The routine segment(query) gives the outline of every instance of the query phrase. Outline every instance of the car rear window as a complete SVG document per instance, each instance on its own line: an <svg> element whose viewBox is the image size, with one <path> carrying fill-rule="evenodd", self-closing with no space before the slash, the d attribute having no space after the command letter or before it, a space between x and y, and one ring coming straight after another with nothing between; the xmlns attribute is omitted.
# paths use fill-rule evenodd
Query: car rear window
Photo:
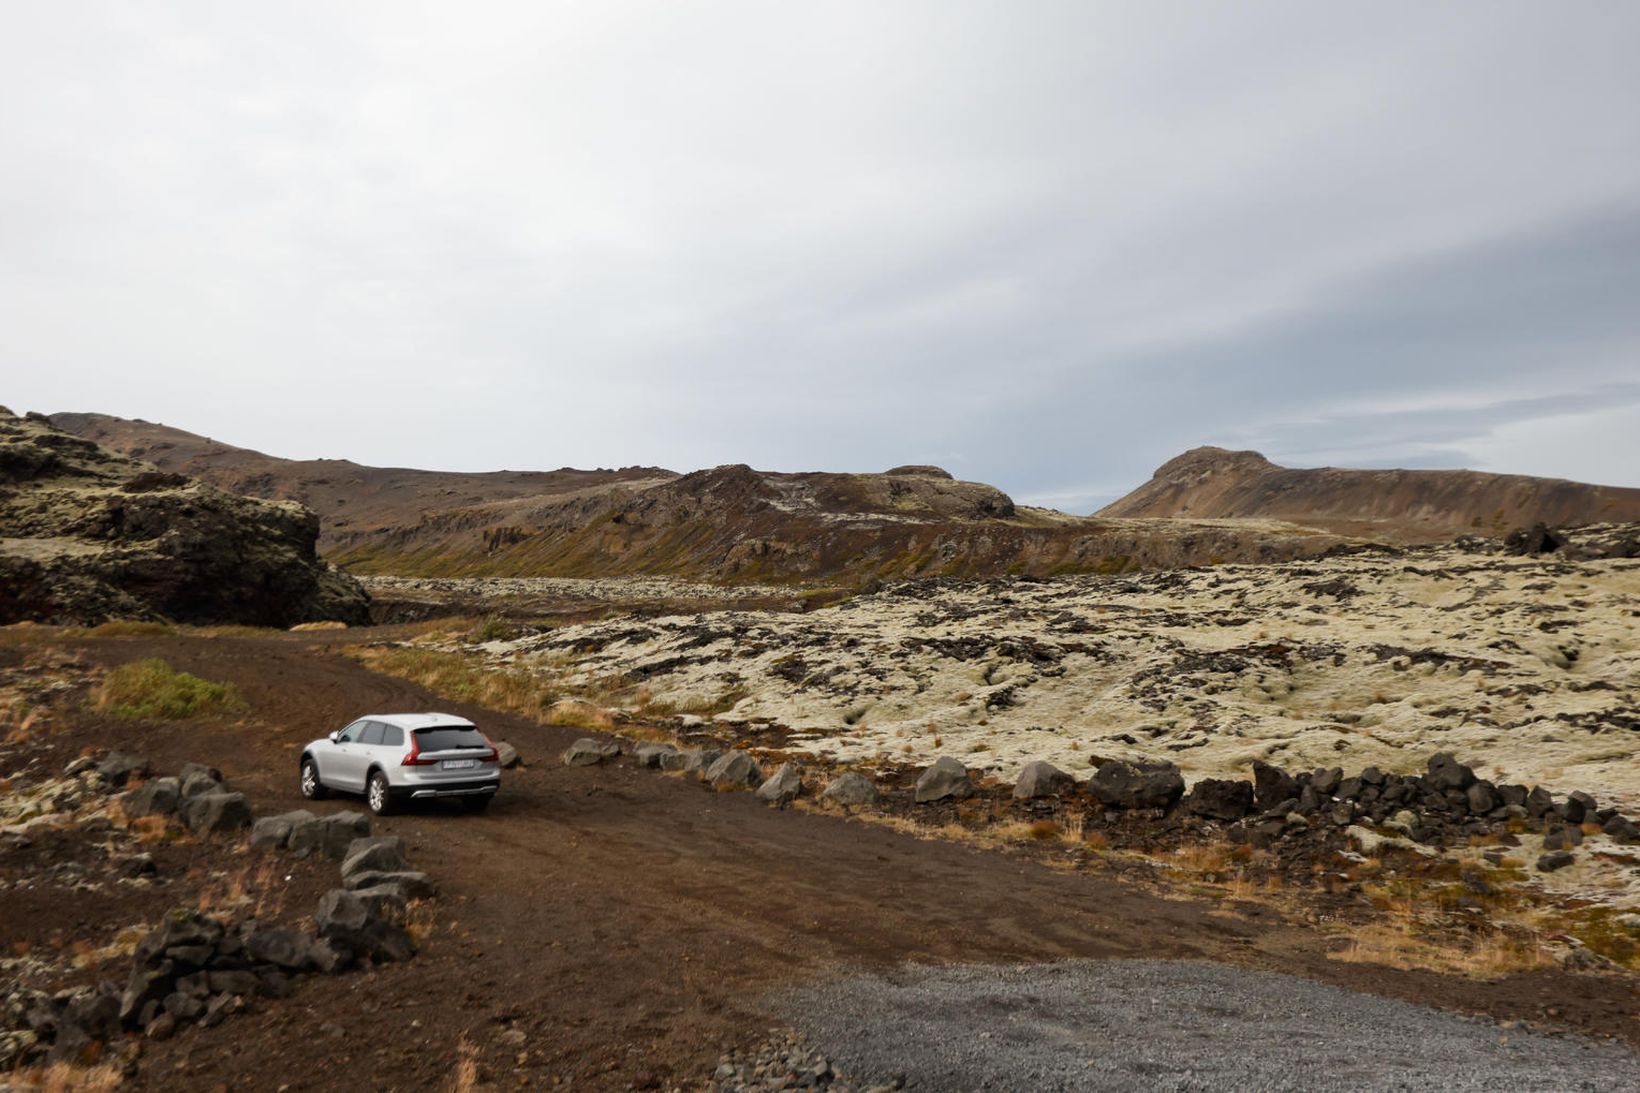
<svg viewBox="0 0 1640 1093"><path fill-rule="evenodd" d="M482 748L488 746L483 736L476 728L468 726L447 726L414 730L414 737L418 744L420 751L431 752L461 748Z"/></svg>

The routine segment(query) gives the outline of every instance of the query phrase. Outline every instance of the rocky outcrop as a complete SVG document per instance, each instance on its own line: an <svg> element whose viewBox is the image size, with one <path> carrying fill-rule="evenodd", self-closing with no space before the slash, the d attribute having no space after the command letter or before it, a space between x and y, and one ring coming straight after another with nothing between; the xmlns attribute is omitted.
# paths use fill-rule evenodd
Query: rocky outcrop
<svg viewBox="0 0 1640 1093"><path fill-rule="evenodd" d="M324 620L368 622L368 597L357 582L317 558L318 517L297 505L250 500L152 467L55 428L40 415L19 418L0 407L0 624L26 620L62 624L94 624L113 618L281 626Z"/></svg>

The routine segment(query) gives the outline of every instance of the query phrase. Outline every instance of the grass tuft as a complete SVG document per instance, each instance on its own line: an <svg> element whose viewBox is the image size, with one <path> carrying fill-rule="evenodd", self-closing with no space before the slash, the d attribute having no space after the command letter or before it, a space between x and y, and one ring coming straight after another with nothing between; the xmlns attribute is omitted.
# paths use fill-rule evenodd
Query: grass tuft
<svg viewBox="0 0 1640 1093"><path fill-rule="evenodd" d="M109 673L97 694L96 709L121 719L138 720L186 720L241 709L245 705L234 684L212 682L175 669L163 659L150 658L123 665Z"/></svg>

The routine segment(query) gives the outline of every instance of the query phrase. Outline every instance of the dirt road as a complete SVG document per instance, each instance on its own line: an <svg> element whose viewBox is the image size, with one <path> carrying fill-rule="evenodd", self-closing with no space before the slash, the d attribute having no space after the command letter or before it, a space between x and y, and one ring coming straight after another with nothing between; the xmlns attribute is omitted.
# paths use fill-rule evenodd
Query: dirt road
<svg viewBox="0 0 1640 1093"><path fill-rule="evenodd" d="M236 682L250 705L252 722L138 727L89 719L76 728L77 743L118 744L170 769L192 759L212 762L265 813L300 807L295 774L300 744L365 713L439 708L471 717L521 750L531 767L511 774L491 811L480 818L437 807L380 821L377 831L405 836L412 861L441 883L437 928L417 960L368 973L306 981L294 997L215 1030L190 1030L145 1052L139 1086L241 1089L427 1088L452 1074L464 1036L475 1047L487 1078L507 1084L649 1087L697 1081L710 1073L721 1049L759 1039L773 1019L761 1000L768 990L838 973L915 962L1033 962L1069 957L1196 958L1287 972L1393 997L1640 1040L1633 981L1538 973L1490 984L1328 961L1321 936L1302 928L1223 917L1211 905L1165 900L1102 879L1058 872L1015 858L836 818L769 809L746 794L712 794L697 784L621 764L565 769L556 755L580 730L546 727L437 698L405 682L373 674L335 651L347 635L292 635L283 637L111 639L84 643L82 655L105 664L154 655L205 677ZM345 800L318 805L321 810L361 807Z"/></svg>

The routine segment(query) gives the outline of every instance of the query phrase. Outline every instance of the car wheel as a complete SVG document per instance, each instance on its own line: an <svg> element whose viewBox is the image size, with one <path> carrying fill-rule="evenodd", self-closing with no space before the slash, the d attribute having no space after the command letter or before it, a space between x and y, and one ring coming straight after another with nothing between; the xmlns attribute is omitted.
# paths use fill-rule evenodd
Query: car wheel
<svg viewBox="0 0 1640 1093"><path fill-rule="evenodd" d="M319 774L315 761L310 758L304 758L300 768L300 787L303 798L311 800L324 800L328 795L328 791L319 778Z"/></svg>
<svg viewBox="0 0 1640 1093"><path fill-rule="evenodd" d="M485 812L493 799L493 795L489 794L461 798L463 806L468 813L477 814Z"/></svg>
<svg viewBox="0 0 1640 1093"><path fill-rule="evenodd" d="M380 770L371 772L367 783L366 800L371 812L378 816L389 815L393 810L392 798L386 776Z"/></svg>

